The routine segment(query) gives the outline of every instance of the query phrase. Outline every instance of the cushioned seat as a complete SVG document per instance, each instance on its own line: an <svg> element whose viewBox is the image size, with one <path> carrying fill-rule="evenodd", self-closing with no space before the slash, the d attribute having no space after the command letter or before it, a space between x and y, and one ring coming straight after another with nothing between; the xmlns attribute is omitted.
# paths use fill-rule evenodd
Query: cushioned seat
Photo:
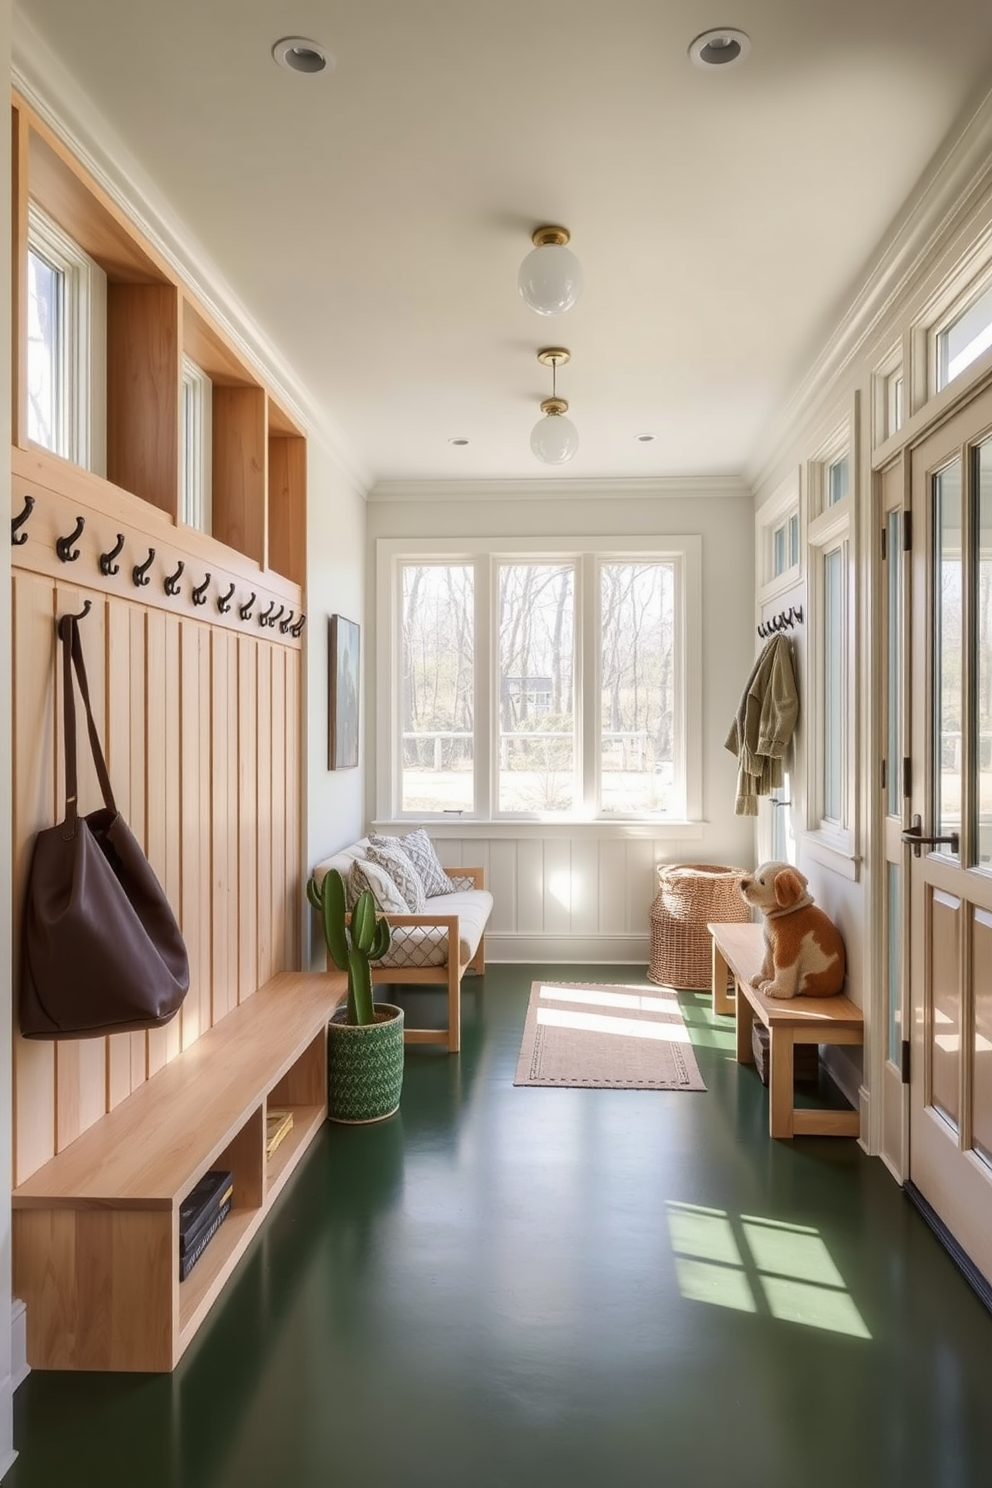
<svg viewBox="0 0 992 1488"><path fill-rule="evenodd" d="M405 1038L410 1043L445 1043L451 1053L460 1048L460 987L465 971L481 973L485 970L484 933L494 905L491 893L482 886L482 868L445 868L452 883L452 892L428 897L422 914L386 913L393 936L388 954L371 967L374 984L397 984L444 985L448 991L448 1025L441 1029L405 1028ZM329 869L336 868L346 880L356 859L365 858L370 839L364 838L315 866L313 873L319 885ZM450 955L449 946L457 945L457 955Z"/></svg>

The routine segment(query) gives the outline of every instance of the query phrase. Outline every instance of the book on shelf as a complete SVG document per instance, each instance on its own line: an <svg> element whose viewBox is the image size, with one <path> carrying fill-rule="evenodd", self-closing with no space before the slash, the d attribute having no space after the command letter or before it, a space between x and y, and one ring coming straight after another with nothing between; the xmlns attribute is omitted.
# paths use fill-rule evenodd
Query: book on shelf
<svg viewBox="0 0 992 1488"><path fill-rule="evenodd" d="M233 1176L230 1170L208 1170L181 1203L179 1214L179 1241L181 1254L186 1251L194 1237L198 1235L223 1206L233 1195Z"/></svg>
<svg viewBox="0 0 992 1488"><path fill-rule="evenodd" d="M191 1243L185 1251L179 1256L179 1281L185 1280L203 1253L232 1208L232 1198L228 1196Z"/></svg>
<svg viewBox="0 0 992 1488"><path fill-rule="evenodd" d="M268 1109L266 1119L266 1155L270 1157L292 1128L293 1124L293 1111L289 1109Z"/></svg>

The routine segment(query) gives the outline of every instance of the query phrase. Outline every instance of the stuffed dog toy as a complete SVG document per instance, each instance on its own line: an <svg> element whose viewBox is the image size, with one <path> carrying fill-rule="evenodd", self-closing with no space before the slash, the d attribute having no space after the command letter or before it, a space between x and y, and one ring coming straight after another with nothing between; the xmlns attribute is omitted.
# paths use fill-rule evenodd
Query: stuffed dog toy
<svg viewBox="0 0 992 1488"><path fill-rule="evenodd" d="M804 875L787 863L769 862L758 867L754 874L741 879L740 891L745 901L765 915L764 930L765 952L761 973L751 978L751 985L766 996L785 999L800 995L822 997L841 993L845 977L845 948L839 932L827 915L813 903Z"/></svg>

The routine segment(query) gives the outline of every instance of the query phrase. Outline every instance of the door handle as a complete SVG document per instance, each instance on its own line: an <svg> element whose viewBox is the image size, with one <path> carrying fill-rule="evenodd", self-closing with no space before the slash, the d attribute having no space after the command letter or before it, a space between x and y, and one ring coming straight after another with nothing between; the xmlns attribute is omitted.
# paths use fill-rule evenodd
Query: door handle
<svg viewBox="0 0 992 1488"><path fill-rule="evenodd" d="M922 820L919 814L913 816L911 827L901 834L901 841L912 846L915 857L920 857L923 846L948 845L954 855L959 855L959 833L953 832L947 836L922 836Z"/></svg>

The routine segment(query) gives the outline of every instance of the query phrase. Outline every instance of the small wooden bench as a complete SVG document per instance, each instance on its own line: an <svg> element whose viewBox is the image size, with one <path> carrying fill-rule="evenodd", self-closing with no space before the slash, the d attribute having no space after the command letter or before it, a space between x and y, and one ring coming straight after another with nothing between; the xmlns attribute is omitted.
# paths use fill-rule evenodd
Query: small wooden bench
<svg viewBox="0 0 992 1488"><path fill-rule="evenodd" d="M794 1101L794 1049L797 1044L861 1045L863 1041L863 1013L846 997L776 999L764 996L750 985L750 978L761 970L764 950L762 926L752 923L712 923L707 926L712 936L712 1005L715 1013L736 1015L736 1056L739 1063L753 1065L752 1028L755 1017L769 1030L769 1131L773 1138L790 1138L796 1135L860 1135L860 1114L854 1110L796 1108ZM736 995L732 999L728 992L728 974L734 977Z"/></svg>
<svg viewBox="0 0 992 1488"><path fill-rule="evenodd" d="M42 1369L165 1371L173 1369L327 1115L326 1026L347 988L344 974L282 973L266 984L13 1191L13 1292L27 1303L28 1363ZM185 1281L179 1282L179 1205L203 1173L213 1168L231 1169L234 1182L233 1208ZM292 1108L293 1128L266 1161L266 1109Z"/></svg>

